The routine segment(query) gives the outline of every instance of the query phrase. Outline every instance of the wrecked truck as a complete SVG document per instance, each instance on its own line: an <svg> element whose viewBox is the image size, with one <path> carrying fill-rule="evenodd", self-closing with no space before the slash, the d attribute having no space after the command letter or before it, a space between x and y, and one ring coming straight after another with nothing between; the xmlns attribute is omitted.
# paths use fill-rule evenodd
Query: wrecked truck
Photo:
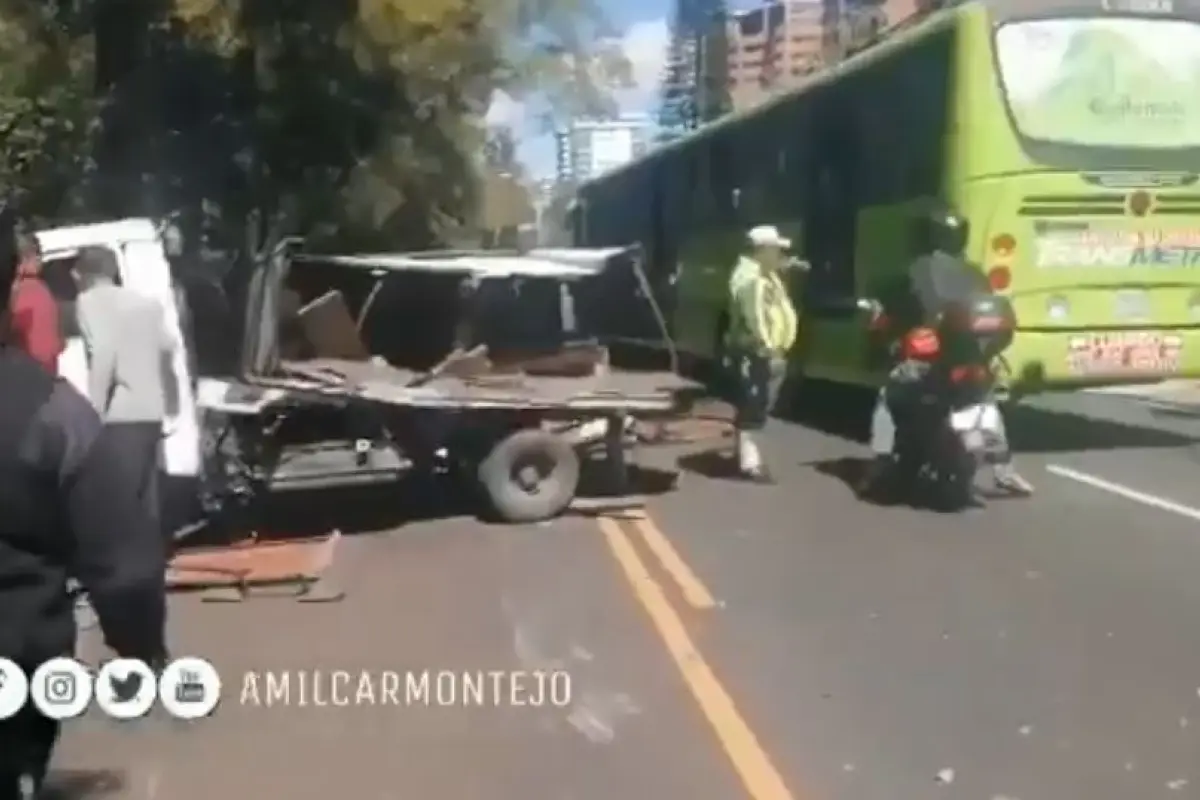
<svg viewBox="0 0 1200 800"><path fill-rule="evenodd" d="M631 494L626 465L631 420L676 414L699 387L677 375L672 343L635 248L535 250L523 253L479 252L324 254L304 253L301 242L288 240L259 258L249 283L240 370L236 378L201 380L196 391L203 416L204 505L210 517L248 504L265 493L396 480L409 475L442 476L478 497L486 514L506 522L529 522L553 518L575 502L585 468L603 466L604 487L592 505L623 504ZM655 368L630 368L630 363L656 361Z"/></svg>

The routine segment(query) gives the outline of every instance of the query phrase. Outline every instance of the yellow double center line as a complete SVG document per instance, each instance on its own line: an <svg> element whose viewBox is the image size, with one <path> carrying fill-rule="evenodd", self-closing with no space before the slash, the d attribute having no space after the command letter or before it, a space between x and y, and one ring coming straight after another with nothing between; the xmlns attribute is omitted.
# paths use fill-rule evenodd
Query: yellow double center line
<svg viewBox="0 0 1200 800"><path fill-rule="evenodd" d="M664 589L649 570L623 525L614 518L600 517L599 524L607 543L636 597L647 614L696 702L712 728L750 797L756 800L796 800L753 731L691 638L683 620L671 604ZM687 565L666 536L648 516L629 521L628 527L633 529L677 585L686 602L696 610L714 609L718 604L704 584Z"/></svg>

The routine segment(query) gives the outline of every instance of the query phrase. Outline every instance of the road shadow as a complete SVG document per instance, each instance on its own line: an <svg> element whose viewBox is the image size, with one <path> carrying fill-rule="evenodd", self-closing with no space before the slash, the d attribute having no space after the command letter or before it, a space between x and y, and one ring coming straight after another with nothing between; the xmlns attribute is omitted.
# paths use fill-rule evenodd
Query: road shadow
<svg viewBox="0 0 1200 800"><path fill-rule="evenodd" d="M731 480L740 479L740 473L735 455L726 447L718 446L680 456L677 463L680 470L716 480Z"/></svg>
<svg viewBox="0 0 1200 800"><path fill-rule="evenodd" d="M852 493L865 474L870 462L870 457L861 457L848 456L839 458L807 462L802 462L799 466L803 468L811 468L820 474L834 479L840 482Z"/></svg>
<svg viewBox="0 0 1200 800"><path fill-rule="evenodd" d="M313 534L326 532L335 526L346 535L366 534L390 530L414 523L471 515L475 511L471 496L453 481L443 476L414 475L399 481L359 487L347 487L291 492L270 497L264 502L261 514L267 527L289 534Z"/></svg>
<svg viewBox="0 0 1200 800"><path fill-rule="evenodd" d="M1200 420L1200 406L1180 404L1179 405L1155 402L1146 404L1152 416L1174 419L1195 420Z"/></svg>
<svg viewBox="0 0 1200 800"><path fill-rule="evenodd" d="M199 531L189 536L178 550L217 546L240 540L253 531L261 542L322 536L337 528L345 536L366 535L394 530L418 523L469 517L487 523L491 518L482 500L471 485L442 476L415 475L403 480L376 485L292 491L268 496L251 509L233 515L221 525ZM658 467L642 464L630 464L628 470L629 483L623 494L647 497L665 494L676 489L679 471L673 467ZM584 500L613 496L604 481L603 465L589 462L582 468L577 497Z"/></svg>
<svg viewBox="0 0 1200 800"><path fill-rule="evenodd" d="M1162 430L1062 412L1017 405L1006 410L1005 418L1011 448L1014 453L1042 454L1068 452L1129 449L1178 448L1194 445L1198 438Z"/></svg>
<svg viewBox="0 0 1200 800"><path fill-rule="evenodd" d="M680 472L672 467L641 464L630 464L627 468L628 484L621 493L649 497L665 494L676 489ZM584 469L581 473L580 483L576 495L578 499L587 500L611 496L615 493L601 462ZM621 487L615 487L619 492Z"/></svg>
<svg viewBox="0 0 1200 800"><path fill-rule="evenodd" d="M39 800L99 800L99 798L112 797L125 790L126 782L123 773L110 770L51 770L41 792L38 796Z"/></svg>
<svg viewBox="0 0 1200 800"><path fill-rule="evenodd" d="M220 545L239 540L252 533L264 541L321 536L335 529L347 536L377 533L416 523L476 514L472 497L450 485L449 481L415 476L406 480L366 486L300 490L270 494L246 508L233 512L218 524L189 535L180 550Z"/></svg>
<svg viewBox="0 0 1200 800"><path fill-rule="evenodd" d="M866 442L869 438L871 416L876 396L874 392L865 389L809 379L802 381L788 381L781 390L780 398L772 412L772 416L783 421L804 426L839 438L859 442Z"/></svg>
<svg viewBox="0 0 1200 800"><path fill-rule="evenodd" d="M1200 434L1192 436L1105 419L1018 404L1005 407L1005 419L1012 451L1018 454L1034 454L1129 449L1178 448L1192 446L1200 440ZM847 440L862 443L869 440L870 423L876 395L870 390L807 380L782 397L775 414L777 418ZM1179 416L1200 416L1180 412Z"/></svg>
<svg viewBox="0 0 1200 800"><path fill-rule="evenodd" d="M810 468L822 475L835 479L844 485L847 491L864 504L882 507L905 506L915 510L934 511L946 511L926 498L907 495L896 488L889 488L869 496L859 495L857 488L870 463L870 457L847 456L838 458L799 463L800 468ZM982 466L977 474L975 495L978 502L1022 499L1021 497L987 484L987 478L990 474L988 466Z"/></svg>

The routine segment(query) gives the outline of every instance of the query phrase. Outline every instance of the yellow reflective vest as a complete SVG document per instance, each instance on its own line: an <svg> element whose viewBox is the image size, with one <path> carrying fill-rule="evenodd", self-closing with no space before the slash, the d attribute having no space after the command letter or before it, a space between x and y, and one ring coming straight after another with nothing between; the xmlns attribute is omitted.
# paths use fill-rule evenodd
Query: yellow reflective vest
<svg viewBox="0 0 1200 800"><path fill-rule="evenodd" d="M766 356L781 356L786 354L795 343L798 333L799 318L786 286L777 273L765 271L755 259L742 255L729 281L730 321L728 344Z"/></svg>

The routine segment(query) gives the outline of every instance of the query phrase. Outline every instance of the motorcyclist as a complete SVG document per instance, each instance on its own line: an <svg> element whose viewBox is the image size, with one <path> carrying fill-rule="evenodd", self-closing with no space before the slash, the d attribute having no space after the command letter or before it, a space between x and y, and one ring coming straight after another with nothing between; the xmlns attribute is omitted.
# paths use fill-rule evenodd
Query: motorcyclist
<svg viewBox="0 0 1200 800"><path fill-rule="evenodd" d="M927 364L902 358L896 347L905 334L922 325L936 325L939 316L948 304L972 294L992 291L983 270L966 258L965 249L969 236L969 222L946 205L934 204L918 218L917 233L922 253L881 297L873 325L882 335L893 365L884 387L880 390L872 417L870 445L874 456L857 487L859 495L870 495L877 489L892 465L897 430L888 398L900 397L924 376ZM993 466L996 488L1015 494L1030 495L1034 487L1015 470L1002 421L996 435L1002 439L1001 460Z"/></svg>

